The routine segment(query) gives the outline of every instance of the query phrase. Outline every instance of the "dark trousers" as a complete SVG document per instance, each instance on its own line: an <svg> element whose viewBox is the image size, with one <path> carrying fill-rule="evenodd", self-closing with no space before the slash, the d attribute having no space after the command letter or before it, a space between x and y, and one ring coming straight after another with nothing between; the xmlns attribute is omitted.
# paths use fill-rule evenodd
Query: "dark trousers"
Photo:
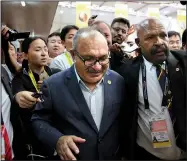
<svg viewBox="0 0 187 161"><path fill-rule="evenodd" d="M134 159L137 160L162 160L160 159L146 151L145 149L141 147L137 144L136 145L135 154Z"/></svg>

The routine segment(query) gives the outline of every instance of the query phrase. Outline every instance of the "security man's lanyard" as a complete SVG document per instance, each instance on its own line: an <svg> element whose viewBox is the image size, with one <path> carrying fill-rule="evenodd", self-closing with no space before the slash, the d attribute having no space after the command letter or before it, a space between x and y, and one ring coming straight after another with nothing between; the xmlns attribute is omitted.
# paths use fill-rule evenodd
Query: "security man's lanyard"
<svg viewBox="0 0 187 161"><path fill-rule="evenodd" d="M38 89L36 81L32 71L31 70L30 68L28 72L28 73L33 85L34 85L35 89L36 89L37 93L39 93L39 89Z"/></svg>
<svg viewBox="0 0 187 161"><path fill-rule="evenodd" d="M67 59L70 66L72 66L73 62L71 59L71 58L68 52L66 52L65 55Z"/></svg>
<svg viewBox="0 0 187 161"><path fill-rule="evenodd" d="M142 73L142 79L143 93L145 108L145 109L149 109L149 105L148 96L147 87L146 72L146 67L144 63L142 61L141 65ZM166 76L165 86L163 95L162 106L166 106L165 107L169 105L170 107L171 103L170 101L168 105L167 101L167 97L169 89L169 85L168 74L168 70L167 66L165 66Z"/></svg>

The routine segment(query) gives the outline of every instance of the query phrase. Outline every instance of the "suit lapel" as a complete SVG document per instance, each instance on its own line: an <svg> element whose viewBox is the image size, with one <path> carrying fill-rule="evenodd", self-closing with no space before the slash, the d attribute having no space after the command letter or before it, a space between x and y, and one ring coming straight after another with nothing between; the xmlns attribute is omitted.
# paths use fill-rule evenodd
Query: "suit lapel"
<svg viewBox="0 0 187 161"><path fill-rule="evenodd" d="M181 76L182 72L181 74L182 71L178 65L178 60L170 53L167 59L167 63L168 67L169 77L171 81L172 92L175 93L179 93L176 91L181 90L177 88L179 87L175 85L178 84L179 84L179 80L182 80L180 79L182 75ZM180 94L180 91L179 92Z"/></svg>
<svg viewBox="0 0 187 161"><path fill-rule="evenodd" d="M103 136L105 132L106 132L109 127L111 123L111 121L113 121L111 117L109 120L109 115L112 109L112 94L113 90L112 90L114 86L114 85L111 84L113 83L109 76L109 71L107 71L105 76L104 79L104 106L103 113L101 121L100 129L99 134L101 136Z"/></svg>
<svg viewBox="0 0 187 161"><path fill-rule="evenodd" d="M138 89L137 91L138 87L139 77L140 66L143 61L143 60L142 56L137 57L134 61L133 60L131 67L130 65L130 69L127 70L129 70L128 73L129 71L128 75L128 79L127 77L128 84L130 84L130 86L128 87L131 92L132 89L132 93L134 92L138 94Z"/></svg>
<svg viewBox="0 0 187 161"><path fill-rule="evenodd" d="M104 106L102 119L99 133L100 137L103 137L114 120L113 121L113 117L110 116L113 106L113 96L112 96L114 85L112 85L112 79L108 70L107 72L104 79ZM129 72L128 76L131 76L127 78L127 81L130 80L129 83L130 86L128 87L131 92L129 94L134 92L135 94L136 92L138 97L138 92L137 92L139 77L140 64L142 60L142 57L139 57L134 61L132 67L131 65L131 70L129 70ZM133 109L136 110L138 109ZM124 70L126 70L125 68ZM135 110L134 112L136 112Z"/></svg>
<svg viewBox="0 0 187 161"><path fill-rule="evenodd" d="M67 76L68 81L67 84L68 88L77 104L80 109L80 110L83 114L85 118L91 126L96 132L97 134L98 132L98 130L96 125L94 121L92 116L85 99L80 87L78 83L78 82L74 69L74 64L70 69L70 70Z"/></svg>

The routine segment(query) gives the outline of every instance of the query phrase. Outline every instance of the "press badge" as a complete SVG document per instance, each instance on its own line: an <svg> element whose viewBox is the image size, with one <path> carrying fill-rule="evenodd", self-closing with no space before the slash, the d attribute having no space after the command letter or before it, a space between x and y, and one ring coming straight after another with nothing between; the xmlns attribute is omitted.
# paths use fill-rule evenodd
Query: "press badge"
<svg viewBox="0 0 187 161"><path fill-rule="evenodd" d="M162 113L156 116L151 117L150 121L149 124L150 122L150 127L152 139L153 148L160 148L171 147L171 142L168 135L168 130L166 121L164 115L164 113Z"/></svg>

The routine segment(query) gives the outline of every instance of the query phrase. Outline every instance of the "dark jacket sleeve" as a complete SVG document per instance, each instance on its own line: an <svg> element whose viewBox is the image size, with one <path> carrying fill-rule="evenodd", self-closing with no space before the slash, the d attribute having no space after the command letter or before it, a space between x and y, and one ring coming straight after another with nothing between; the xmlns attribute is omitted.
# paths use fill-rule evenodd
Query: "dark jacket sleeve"
<svg viewBox="0 0 187 161"><path fill-rule="evenodd" d="M184 76L183 78L185 79L184 84L185 94L184 98L185 102L184 101L185 107L183 108L178 108L181 106L178 106L176 111L180 117L180 118L182 122L178 123L179 131L179 136L176 141L178 146L183 150L186 152L186 143L187 145L186 140L186 117L187 101L187 55L186 51L178 50L174 50L176 51L171 51L171 52L175 57L178 60L183 72L183 76Z"/></svg>
<svg viewBox="0 0 187 161"><path fill-rule="evenodd" d="M123 61L123 57L119 56L115 53L111 53L110 64L110 69L115 71L123 64L122 59Z"/></svg>
<svg viewBox="0 0 187 161"><path fill-rule="evenodd" d="M25 91L25 90L22 79L21 73L17 73L19 74L16 74L12 81L12 91L13 95L14 95L21 91Z"/></svg>
<svg viewBox="0 0 187 161"><path fill-rule="evenodd" d="M58 140L63 134L56 129L52 124L53 116L53 107L51 98L50 91L47 81L44 81L41 89L43 93L43 99L44 101L40 103L37 103L32 116L31 121L33 130L37 137L39 141L40 141L46 145L49 153L51 156L52 154L56 148L56 144Z"/></svg>

